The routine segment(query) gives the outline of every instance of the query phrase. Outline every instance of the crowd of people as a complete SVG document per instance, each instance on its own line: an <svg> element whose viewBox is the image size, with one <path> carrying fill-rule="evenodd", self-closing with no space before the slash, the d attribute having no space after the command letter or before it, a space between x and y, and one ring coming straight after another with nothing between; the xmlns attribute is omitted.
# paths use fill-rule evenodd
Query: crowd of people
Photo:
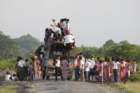
<svg viewBox="0 0 140 93"><path fill-rule="evenodd" d="M67 80L68 78L68 74L72 74L72 80L81 81L88 81L107 82L121 82L119 81L126 82L130 76L135 76L137 67L137 65L135 61L132 61L118 58L114 58L110 59L106 57L107 58L102 59L98 57L96 59L94 58L86 58L81 55L77 55L79 56L76 56L73 63L71 67L66 57L62 57L58 56L54 61L54 64L53 64L55 68L54 67L55 73L54 72L55 78L55 80L58 80L58 76L62 77L61 78L61 80ZM44 65L49 63L44 63L49 61L47 60L49 59L45 59L45 57L40 57L34 56L30 62L29 61L28 59L24 59L20 57L17 58L16 71L16 73L12 75L11 76L9 72L6 73L6 80L18 80L22 81L27 80L38 80L49 79L49 78L45 76L48 75L48 65ZM70 69L74 72L69 73L67 69Z"/></svg>
<svg viewBox="0 0 140 93"><path fill-rule="evenodd" d="M15 69L16 67L16 70L14 74L12 76L10 72L7 72L5 78L5 80L9 81L10 80L17 80L22 81L29 80L38 79L42 79L41 74L42 76L42 71L41 60L39 60L37 56L33 56L35 57L30 59L32 60L30 62L28 59L24 59L21 57L17 57L16 64ZM14 79L11 78L14 76Z"/></svg>
<svg viewBox="0 0 140 93"><path fill-rule="evenodd" d="M75 62L74 67L75 65L75 70L74 68L75 74L75 80L81 80L90 81L107 82L120 82L118 81L126 82L130 76L134 76L136 73L137 65L135 61L132 62L129 60L118 58L117 57L110 59L106 57L107 58L102 59L98 57L97 56L96 60L92 58L93 59L86 59L81 56L77 56Z"/></svg>
<svg viewBox="0 0 140 93"><path fill-rule="evenodd" d="M17 57L16 69L16 73L13 73L13 76L10 72L6 72L5 80L7 81L11 80L9 81L14 80L14 81L17 80L22 81L31 80L29 81L36 80L41 80L45 79L43 80L49 79L48 74L49 73L48 68L48 59L46 59L46 58L42 56L38 57L39 56L35 56L33 57L32 57L30 61L28 59L24 59L21 57ZM68 60L67 62L66 57L58 57L60 56L56 57L53 61L54 69L55 73L54 74L56 80L58 79L58 75L59 77L60 75L62 80L67 80L67 76ZM46 71L47 69L47 73Z"/></svg>
<svg viewBox="0 0 140 93"><path fill-rule="evenodd" d="M33 65L31 61L30 64L28 59L25 59L25 60L21 57L17 57L16 70L17 80L20 80L21 81L29 79L29 80L33 80Z"/></svg>

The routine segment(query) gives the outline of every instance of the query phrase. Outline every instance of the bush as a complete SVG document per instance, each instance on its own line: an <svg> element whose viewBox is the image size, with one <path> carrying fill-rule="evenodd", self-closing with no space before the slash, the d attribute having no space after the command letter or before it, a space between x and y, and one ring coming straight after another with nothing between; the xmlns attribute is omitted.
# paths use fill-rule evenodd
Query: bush
<svg viewBox="0 0 140 93"><path fill-rule="evenodd" d="M68 80L71 80L72 79L73 69L69 68L68 69Z"/></svg>
<svg viewBox="0 0 140 93"><path fill-rule="evenodd" d="M139 74L140 72L140 62L139 60L137 70Z"/></svg>
<svg viewBox="0 0 140 93"><path fill-rule="evenodd" d="M7 70L5 69L11 70L15 70L16 61L13 59L5 59L3 60L4 59L0 60L0 70Z"/></svg>
<svg viewBox="0 0 140 93"><path fill-rule="evenodd" d="M134 76L129 77L129 80L132 81L140 81L140 74L137 74Z"/></svg>

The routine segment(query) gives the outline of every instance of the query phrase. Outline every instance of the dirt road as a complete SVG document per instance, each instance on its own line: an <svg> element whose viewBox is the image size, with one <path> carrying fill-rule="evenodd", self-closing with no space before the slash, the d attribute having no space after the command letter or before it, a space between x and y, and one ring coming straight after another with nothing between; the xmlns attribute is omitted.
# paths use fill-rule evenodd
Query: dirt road
<svg viewBox="0 0 140 93"><path fill-rule="evenodd" d="M103 84L99 84L86 82L82 82L78 81L79 82L73 81L33 81L31 87L32 88L29 88L28 92L31 93L120 93L119 91L115 89Z"/></svg>

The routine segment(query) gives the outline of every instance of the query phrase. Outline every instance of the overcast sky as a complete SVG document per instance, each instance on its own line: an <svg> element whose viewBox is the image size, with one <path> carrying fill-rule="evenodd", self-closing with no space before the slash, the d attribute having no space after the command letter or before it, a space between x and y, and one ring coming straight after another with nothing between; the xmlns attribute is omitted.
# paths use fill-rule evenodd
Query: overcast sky
<svg viewBox="0 0 140 93"><path fill-rule="evenodd" d="M127 40L131 43L138 44L140 45L140 0L0 0L0 30L4 32L5 34L9 35L13 38L15 38L28 33L32 35L42 41L43 41L44 35L44 30L49 24L52 18L54 18L58 20L62 17L65 17L70 18L70 24L71 30L74 34L76 39L76 44L79 46L83 44L83 45L88 46L100 46L106 41L110 39L112 39L117 42L121 41L122 40Z"/></svg>

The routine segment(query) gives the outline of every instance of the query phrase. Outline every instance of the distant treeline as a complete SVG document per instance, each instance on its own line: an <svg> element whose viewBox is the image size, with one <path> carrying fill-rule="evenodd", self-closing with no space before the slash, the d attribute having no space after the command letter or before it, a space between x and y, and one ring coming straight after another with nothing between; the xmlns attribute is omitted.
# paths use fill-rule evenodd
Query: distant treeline
<svg viewBox="0 0 140 93"><path fill-rule="evenodd" d="M98 57L96 56L103 57L115 57L124 58L130 60L138 60L139 62L140 58L140 47L139 45L131 44L127 41L125 40L126 41L122 41L118 43L117 43L112 40L107 40L109 41L106 41L104 45L99 48L95 47L88 47L82 46L77 48L76 51L81 52L86 56L93 56Z"/></svg>
<svg viewBox="0 0 140 93"><path fill-rule="evenodd" d="M77 47L74 51L74 54L82 52L84 55L89 57L90 56L109 57L117 57L124 58L132 60L140 60L140 47L139 45L131 44L127 41L122 41L118 43L117 43L112 40L107 40L104 45L99 48L92 46L94 47L87 47L82 45L81 47ZM40 42L35 38L28 34L15 39L12 39L8 36L1 32L0 33L0 59L9 58L11 58L19 56L27 56L31 53L32 53L40 46Z"/></svg>
<svg viewBox="0 0 140 93"><path fill-rule="evenodd" d="M33 53L40 44L40 42L35 38L28 34L29 35L25 35L15 39L11 39L11 38L0 31L0 59L4 59L9 58L7 59L12 58L14 58L18 56L25 56L31 53Z"/></svg>

